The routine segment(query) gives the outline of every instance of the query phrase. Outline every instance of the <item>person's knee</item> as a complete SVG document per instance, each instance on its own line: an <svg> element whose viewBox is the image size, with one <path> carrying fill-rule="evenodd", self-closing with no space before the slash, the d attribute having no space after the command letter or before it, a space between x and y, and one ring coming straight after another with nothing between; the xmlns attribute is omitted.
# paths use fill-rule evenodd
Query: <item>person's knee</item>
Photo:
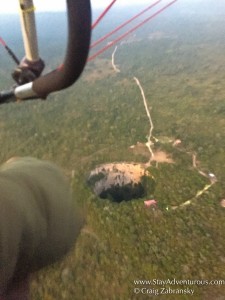
<svg viewBox="0 0 225 300"><path fill-rule="evenodd" d="M11 282L16 283L21 283L15 289L25 294L25 287L24 280L29 274L38 270L61 259L71 248L75 243L77 238L84 223L84 217L82 213L72 197L70 186L62 170L50 162L31 158L22 158L14 157L7 161L0 169L0 186L2 197L0 197L0 206L2 209L2 217L0 212L0 219L2 226L0 226L0 237L6 237L4 241L0 240L0 273L3 265L3 271L11 276ZM16 262L13 268L6 262L10 260L9 255L15 256ZM14 288L10 288L10 293L13 295ZM7 284L2 280L6 290ZM2 286L0 275L0 287ZM8 284L10 287L10 278ZM10 271L6 269L10 267Z"/></svg>

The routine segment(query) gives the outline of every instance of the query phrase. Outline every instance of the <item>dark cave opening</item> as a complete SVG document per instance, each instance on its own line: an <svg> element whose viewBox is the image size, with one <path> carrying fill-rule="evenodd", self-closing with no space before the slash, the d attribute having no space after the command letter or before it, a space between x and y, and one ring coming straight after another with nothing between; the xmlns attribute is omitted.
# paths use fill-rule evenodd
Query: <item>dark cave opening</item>
<svg viewBox="0 0 225 300"><path fill-rule="evenodd" d="M119 203L123 201L129 201L133 199L143 198L147 195L145 188L142 184L141 182L137 183L131 183L124 185L120 186L119 184L113 185L107 189L103 189L103 190L99 195L100 198L104 199L108 199L112 201L112 202L116 202Z"/></svg>

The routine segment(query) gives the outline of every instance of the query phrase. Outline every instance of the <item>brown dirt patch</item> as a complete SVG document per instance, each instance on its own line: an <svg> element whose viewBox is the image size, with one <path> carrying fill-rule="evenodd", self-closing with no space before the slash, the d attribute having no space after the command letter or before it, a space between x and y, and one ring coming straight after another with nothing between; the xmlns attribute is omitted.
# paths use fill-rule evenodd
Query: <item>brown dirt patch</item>
<svg viewBox="0 0 225 300"><path fill-rule="evenodd" d="M154 151L154 156L151 160L151 161L155 161L159 163L174 163L174 161L170 156L169 154L163 151L156 151L155 153Z"/></svg>
<svg viewBox="0 0 225 300"><path fill-rule="evenodd" d="M151 161L155 161L159 163L174 163L174 161L170 156L169 154L164 151L159 150L157 151L152 151L154 152L154 156L151 160ZM130 150L136 155L141 155L147 158L151 157L149 151L147 147L144 143L137 142L137 144L130 147Z"/></svg>
<svg viewBox="0 0 225 300"><path fill-rule="evenodd" d="M92 65L88 65L84 73L83 72L82 80L94 83L93 82L104 79L110 76L115 76L116 73L114 71L111 64L111 61L107 59L96 59L94 63Z"/></svg>

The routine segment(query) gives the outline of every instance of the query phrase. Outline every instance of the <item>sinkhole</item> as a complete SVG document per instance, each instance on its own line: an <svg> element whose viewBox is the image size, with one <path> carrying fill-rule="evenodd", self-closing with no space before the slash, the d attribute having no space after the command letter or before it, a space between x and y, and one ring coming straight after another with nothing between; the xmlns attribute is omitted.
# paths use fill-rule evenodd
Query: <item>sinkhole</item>
<svg viewBox="0 0 225 300"><path fill-rule="evenodd" d="M105 164L98 166L93 170L89 174L87 182L97 196L103 199L108 199L114 202L119 203L123 201L129 201L133 199L143 198L150 197L154 194L155 182L153 176L151 176L150 172L146 170L142 164L130 163L111 163Z"/></svg>

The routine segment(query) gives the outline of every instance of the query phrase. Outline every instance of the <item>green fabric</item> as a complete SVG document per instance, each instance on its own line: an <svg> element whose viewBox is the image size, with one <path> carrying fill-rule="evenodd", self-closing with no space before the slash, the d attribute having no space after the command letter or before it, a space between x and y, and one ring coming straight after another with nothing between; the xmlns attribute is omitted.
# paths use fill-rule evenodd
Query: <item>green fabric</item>
<svg viewBox="0 0 225 300"><path fill-rule="evenodd" d="M73 203L69 185L61 170L50 162L38 160L33 158L25 157L2 165L0 169L0 295L12 281L25 278L28 274L56 261L66 254L74 243L80 231L83 221L81 215Z"/></svg>

